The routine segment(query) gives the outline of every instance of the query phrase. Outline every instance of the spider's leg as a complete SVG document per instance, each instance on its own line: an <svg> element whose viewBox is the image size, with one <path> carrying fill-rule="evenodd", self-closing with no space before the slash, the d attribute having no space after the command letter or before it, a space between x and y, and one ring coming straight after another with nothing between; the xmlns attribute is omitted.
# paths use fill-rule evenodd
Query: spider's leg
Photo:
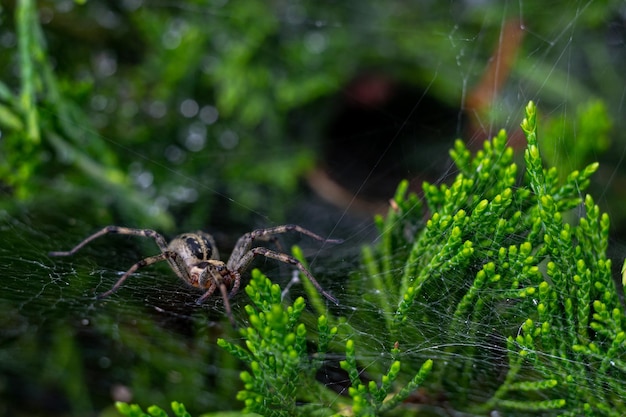
<svg viewBox="0 0 626 417"><path fill-rule="evenodd" d="M177 256L172 252L167 251L158 255L152 256L141 260L130 267L128 271L123 274L121 278L117 281L111 289L101 294L97 295L97 298L104 298L110 295L114 292L123 284L126 279L140 268Z"/></svg>
<svg viewBox="0 0 626 417"><path fill-rule="evenodd" d="M74 254L79 250L90 242L102 236L109 234L118 234L153 238L163 253L167 250L167 244L164 238L156 231L149 229L137 229L115 226L107 226L83 240L72 249L68 251L57 251L49 252L49 256L69 256Z"/></svg>
<svg viewBox="0 0 626 417"><path fill-rule="evenodd" d="M220 283L219 287L222 297L225 311L230 321L233 328L237 328L237 326L233 316L232 313L226 286L225 285L224 283Z"/></svg>
<svg viewBox="0 0 626 417"><path fill-rule="evenodd" d="M343 239L327 239L308 230L298 225L291 224L255 230L245 234L239 238L233 250L228 263L229 269L234 270L231 259L238 260L242 258L250 249L254 240L257 239L266 240L276 244L280 251L281 250L276 235L293 231L306 235L316 240L327 243L342 243Z"/></svg>
<svg viewBox="0 0 626 417"><path fill-rule="evenodd" d="M344 241L341 239L328 239L321 236L309 230L298 225L292 224L288 224L262 229L258 229L248 233L248 234L252 240L259 238L267 240L271 238L273 235L285 233L293 231L303 234L321 242L334 243L341 243Z"/></svg>
<svg viewBox="0 0 626 417"><path fill-rule="evenodd" d="M217 285L215 283L211 283L211 284L206 292L199 298L196 301L197 304L201 304L205 301L213 294L217 287Z"/></svg>
<svg viewBox="0 0 626 417"><path fill-rule="evenodd" d="M233 297L238 291L241 283L241 276L239 272L238 271L234 271L233 273L232 271L233 281L233 285L229 294L229 298Z"/></svg>
<svg viewBox="0 0 626 417"><path fill-rule="evenodd" d="M215 289L219 287L222 297L224 304L224 308L226 313L233 328L238 328L232 314L232 312L229 301L229 298L226 286L223 282L218 284L214 282L210 286L208 290L196 301L199 304L203 303L207 299L214 293Z"/></svg>
<svg viewBox="0 0 626 417"><path fill-rule="evenodd" d="M240 260L235 270L240 274L246 269L255 256L262 256L295 266L301 271L316 288L320 293L330 301L339 306L338 300L332 295L324 290L310 272L306 269L302 263L295 258L286 254L273 251L264 247L254 247L245 254Z"/></svg>

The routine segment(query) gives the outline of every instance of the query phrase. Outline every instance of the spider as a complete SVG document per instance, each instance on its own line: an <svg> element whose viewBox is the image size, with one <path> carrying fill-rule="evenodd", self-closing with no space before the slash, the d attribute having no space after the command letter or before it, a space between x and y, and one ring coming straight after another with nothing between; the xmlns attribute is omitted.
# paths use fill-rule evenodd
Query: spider
<svg viewBox="0 0 626 417"><path fill-rule="evenodd" d="M218 252L214 239L210 234L200 231L178 235L168 243L162 235L152 229L138 229L115 226L108 226L84 239L71 250L50 252L49 256L71 256L91 241L108 234L128 235L152 238L160 248L161 253L141 260L130 267L108 291L97 295L98 299L107 297L118 289L126 279L140 268L162 261L167 260L169 265L177 276L190 286L205 290L204 294L196 301L201 304L212 295L216 289L220 290L227 316L233 325L235 324L228 299L238 292L241 282L241 275L248 267L253 258L259 255L295 266L302 272L323 296L337 305L338 300L323 289L317 281L301 262L289 255L262 247L251 247L255 240L269 240L276 239L275 235L295 231L322 242L341 243L341 239L326 239L300 226L292 224L254 230L245 234L239 238L227 262L220 261Z"/></svg>

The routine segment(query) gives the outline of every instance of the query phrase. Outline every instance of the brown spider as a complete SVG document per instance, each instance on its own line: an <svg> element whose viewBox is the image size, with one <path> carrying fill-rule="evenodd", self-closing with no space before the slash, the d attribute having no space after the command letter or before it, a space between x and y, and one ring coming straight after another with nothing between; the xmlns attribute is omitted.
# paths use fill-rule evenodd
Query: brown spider
<svg viewBox="0 0 626 417"><path fill-rule="evenodd" d="M235 324L228 299L236 294L241 284L241 275L247 268L254 257L259 255L296 266L310 281L320 293L333 303L338 304L337 299L323 289L309 271L297 259L284 253L274 251L264 247L251 247L255 239L270 240L277 234L293 231L301 233L322 242L341 243L340 239L326 239L298 225L284 225L274 227L254 230L240 237L227 263L220 261L218 251L213 237L209 234L201 231L178 235L168 244L162 235L151 229L137 229L114 226L108 226L86 238L69 251L50 252L49 256L67 256L72 255L93 240L107 234L118 234L153 238L161 250L160 254L148 257L134 264L114 285L110 290L98 295L98 298L104 298L116 291L128 277L141 268L167 259L170 266L177 276L189 285L207 291L196 301L201 304L219 288L224 302L226 313L231 323Z"/></svg>

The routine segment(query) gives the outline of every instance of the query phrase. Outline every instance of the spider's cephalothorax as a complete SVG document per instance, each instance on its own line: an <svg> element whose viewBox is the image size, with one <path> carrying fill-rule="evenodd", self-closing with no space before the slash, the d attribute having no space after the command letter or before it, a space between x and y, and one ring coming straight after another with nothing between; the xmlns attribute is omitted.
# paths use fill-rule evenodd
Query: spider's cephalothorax
<svg viewBox="0 0 626 417"><path fill-rule="evenodd" d="M219 288L223 299L226 312L230 320L234 324L228 299L237 293L241 282L241 275L246 269L254 257L259 255L293 265L305 275L321 294L337 305L337 299L323 289L307 269L296 259L284 253L274 251L264 247L251 247L255 239L270 240L277 234L294 231L304 234L317 240L332 243L341 243L339 239L325 239L318 235L297 225L284 225L270 228L254 230L240 237L227 262L220 261L218 251L212 236L201 231L179 235L168 244L160 234L151 229L136 229L114 226L108 226L88 237L69 251L50 252L50 256L67 256L75 253L89 242L106 234L118 234L148 237L154 239L162 253L141 260L132 266L114 285L111 289L99 295L100 298L108 296L119 288L127 278L138 269L166 259L176 275L191 286L205 290L204 294L198 299L199 303L207 299Z"/></svg>

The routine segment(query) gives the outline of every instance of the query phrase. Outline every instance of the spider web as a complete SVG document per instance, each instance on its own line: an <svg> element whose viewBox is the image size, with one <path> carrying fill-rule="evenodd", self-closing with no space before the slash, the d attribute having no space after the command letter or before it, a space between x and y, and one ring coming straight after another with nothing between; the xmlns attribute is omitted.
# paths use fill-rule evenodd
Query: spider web
<svg viewBox="0 0 626 417"><path fill-rule="evenodd" d="M328 177L317 171L291 200L271 200L257 208L245 194L225 193L214 180L199 180L181 169L178 160L201 162L211 146L220 147L220 156L254 151L258 160L275 157L261 147L243 145L254 140L226 127L216 138L199 134L192 113L211 119L215 103L201 108L192 96L181 98L180 117L187 125L177 145L159 154L142 152L116 137L104 137L112 149L137 155L137 162L128 169L140 188L153 189L155 210L166 208L168 198L179 204L202 204L200 196L213 195L212 203L243 215L247 222L222 231L219 227L220 215L210 222L224 260L240 235L252 229L293 222L325 236L344 239L343 245L325 245L298 235L280 236L281 251L296 243L303 248L311 270L322 286L341 301L339 307L328 306L333 315L346 321L358 333L357 360L365 375L375 375L386 362L394 341L383 339L363 317L380 309L370 296L375 290L361 271L361 247L380 240L372 215L385 209L399 179L406 178L419 185L424 179L436 184L449 182L456 174L446 151L459 136L474 150L503 127L511 134L511 144L518 149L519 126L527 100L535 100L548 120L562 120L560 137L545 145L553 163L570 170L579 169L592 160L602 161L590 191L612 219L616 241L610 251L618 260L622 255L621 237L625 230L620 188L624 175L623 157L626 151L623 123L625 88L624 80L626 3L618 1L601 8L595 1L560 2L550 7L563 12L547 17L544 3L522 0L500 4L485 2L458 2L429 17L441 22L434 34L441 53L428 53L428 44L415 45L416 62L407 65L386 42L402 42L402 33L415 34L430 22L396 19L394 28L384 25L382 16L403 15L404 7L396 3L384 7L349 3L346 9L330 9L311 16L300 2L285 6L279 23L308 41L310 49L323 51L342 33L357 30L363 34L362 45L368 45L388 63L384 71L368 68L363 76L345 80L348 96L373 100L360 113L344 103L328 102L352 123L329 125L330 136L352 131L355 138L340 145L329 143L319 152L327 158ZM193 413L242 408L235 398L240 386L222 381L237 381L241 364L214 345L218 336L237 342L239 335L227 326L220 297L213 297L202 306L195 305L199 294L178 280L164 263L136 272L117 293L100 302L93 295L107 290L135 261L158 252L152 241L110 235L90 244L71 259L48 258L50 250L67 250L100 227L83 207L59 207L48 201L36 207L1 212L0 280L0 399L0 415L13 415L18 409L25 415L80 415L110 407L114 399L166 406L170 400L182 401ZM492 335L491 343L473 347L463 334L455 335L449 346L429 342L401 347L407 357L450 362L461 359L462 351L448 348L463 346L487 352L482 358L485 371L494 369L493 362L505 361L506 334L492 332L499 319L497 311L489 326L478 330ZM566 134L577 134L577 105L598 97L605 100L615 123L610 150L590 149L581 157ZM183 29L199 14L211 22L234 18L225 5L201 6L126 1L123 6L176 15L162 41L174 46ZM293 277L292 268L272 261L258 260L253 264L282 286L286 302L307 293ZM429 101L431 96L444 97L444 107L450 108L446 129L434 130L418 116L439 105ZM322 378L340 394L349 382L336 363L329 362ZM419 398L432 415L462 415L448 407L449 399ZM503 376L484 374L484 385L467 394L468 401L481 401L484 389ZM418 69L412 79L422 87L414 90L393 80L413 66ZM243 291L231 301L234 315L242 323L246 317L242 307L248 302ZM416 323L409 331L424 335L438 332L439 323ZM158 187L160 170L179 183L175 193ZM437 295L453 292L444 279L431 298L436 311ZM498 51L516 56L510 68L494 58ZM115 57L100 54L99 70L115 64ZM198 218L181 221L180 227L206 228ZM299 122L314 117L305 110L292 116ZM99 98L94 98L94 115L106 118L106 110L99 111ZM105 3L89 2L100 13L110 11ZM373 132L385 137L368 149ZM392 92L397 95L398 105L381 98ZM489 101L489 113L479 113L481 100ZM152 103L151 112L163 111L158 103ZM269 51L263 51L279 62L283 59ZM53 14L70 5L61 2ZM441 310L443 322L451 313ZM280 158L291 158L290 148ZM399 267L388 272L401 275ZM509 329L514 337L520 329Z"/></svg>

